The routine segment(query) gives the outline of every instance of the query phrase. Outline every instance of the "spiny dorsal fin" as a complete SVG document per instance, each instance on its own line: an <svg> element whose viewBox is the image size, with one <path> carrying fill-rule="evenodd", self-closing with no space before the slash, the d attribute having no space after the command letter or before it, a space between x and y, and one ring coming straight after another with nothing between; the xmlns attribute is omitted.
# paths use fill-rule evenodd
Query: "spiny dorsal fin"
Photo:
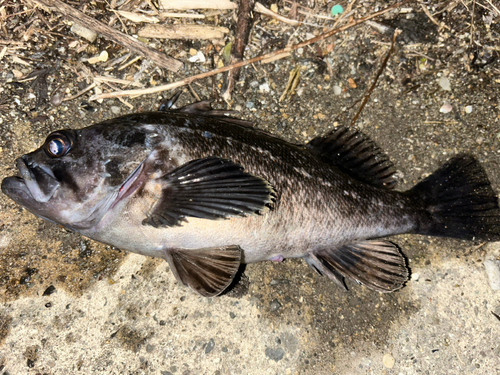
<svg viewBox="0 0 500 375"><path fill-rule="evenodd" d="M228 160L215 157L207 157L189 162L163 177L159 178L157 183L161 185L162 192L161 197L142 224L158 227L166 227L180 225L183 219L187 217L193 217L207 219L219 219L234 216L244 216L257 213L273 202L275 194L271 185L265 180L245 172L242 166Z"/></svg>
<svg viewBox="0 0 500 375"><path fill-rule="evenodd" d="M310 253L306 259L308 264L337 283L338 285L342 286L340 275L346 277L350 278L366 286L371 289L381 292L390 292L401 288L407 280L409 274L404 257L401 254L397 246L390 242L381 240L372 240L370 241L363 241L358 243L345 245L339 248L321 250Z"/></svg>
<svg viewBox="0 0 500 375"><path fill-rule="evenodd" d="M177 92L176 94L166 101L161 104L158 110L164 112L185 113L195 115L212 117L243 126L249 127L253 127L253 122L229 116L239 113L237 111L229 110L217 110L212 108L211 101L205 100L189 104L179 108L174 109L172 108L182 92Z"/></svg>
<svg viewBox="0 0 500 375"><path fill-rule="evenodd" d="M359 131L345 127L337 127L324 137L318 137L313 139L307 144L307 148L314 154L318 156L325 162L334 165L350 176L358 180L380 188L392 189L396 182L393 176L395 172L395 167L389 159L387 155L381 151L379 147L365 135Z"/></svg>
<svg viewBox="0 0 500 375"><path fill-rule="evenodd" d="M199 294L205 297L210 297L219 295L231 284L240 266L242 250L239 246L226 246L228 247L193 249L194 250L182 249L181 250L175 249L166 251L166 258L176 278L185 285L190 287Z"/></svg>

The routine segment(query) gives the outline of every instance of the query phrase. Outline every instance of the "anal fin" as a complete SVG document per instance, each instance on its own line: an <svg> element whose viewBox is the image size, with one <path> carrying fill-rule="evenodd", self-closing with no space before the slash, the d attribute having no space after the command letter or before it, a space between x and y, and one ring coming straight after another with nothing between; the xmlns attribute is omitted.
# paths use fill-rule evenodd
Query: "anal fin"
<svg viewBox="0 0 500 375"><path fill-rule="evenodd" d="M166 251L166 258L177 280L193 289L197 293L205 297L210 297L219 295L231 284L241 264L242 251L239 246L226 246L228 247L206 248L190 250L186 249L170 249Z"/></svg>
<svg viewBox="0 0 500 375"><path fill-rule="evenodd" d="M391 292L402 287L407 280L409 274L405 259L400 252L397 246L390 242L379 240L371 240L345 245L341 247L333 249L324 249L311 252L306 260L309 265L321 273L327 276L337 284L345 289L343 282L342 277L346 277L361 283L371 289L381 292Z"/></svg>

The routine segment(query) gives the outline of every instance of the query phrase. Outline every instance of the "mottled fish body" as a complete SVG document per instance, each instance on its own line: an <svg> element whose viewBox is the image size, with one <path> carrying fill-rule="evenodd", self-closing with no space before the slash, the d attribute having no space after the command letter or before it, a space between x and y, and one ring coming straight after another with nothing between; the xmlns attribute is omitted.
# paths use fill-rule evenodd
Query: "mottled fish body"
<svg viewBox="0 0 500 375"><path fill-rule="evenodd" d="M2 183L2 191L34 214L96 240L125 250L166 259L179 280L204 296L221 294L231 282L241 263L302 257L316 270L343 286L343 277L352 278L378 291L390 291L400 288L409 277L405 261L396 245L378 238L401 233L414 233L476 240L500 240L500 212L497 198L482 167L471 155L458 155L428 178L407 192L394 191L393 166L387 157L363 133L341 127L304 145L295 145L251 127L240 120L217 116L206 110L206 103L197 103L179 110L133 114L106 121L80 130L62 130L49 135L43 147L18 159L19 177L6 178Z"/></svg>

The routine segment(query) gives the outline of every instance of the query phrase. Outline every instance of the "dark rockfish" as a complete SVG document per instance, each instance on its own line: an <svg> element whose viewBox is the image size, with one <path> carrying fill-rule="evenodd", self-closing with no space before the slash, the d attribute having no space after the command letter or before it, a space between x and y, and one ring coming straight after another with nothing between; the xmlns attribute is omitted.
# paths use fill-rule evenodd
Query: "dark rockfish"
<svg viewBox="0 0 500 375"><path fill-rule="evenodd" d="M358 131L341 127L304 145L295 145L252 128L240 120L219 116L208 110L206 101L180 109L127 115L78 130L62 130L50 134L41 148L16 160L20 176L3 179L2 191L35 215L78 232L88 237L124 250L166 259L178 280L205 296L220 295L232 281L241 263L301 257L313 268L344 287L344 277L351 278L377 291L387 292L401 288L409 276L405 259L394 244L377 238L396 234L411 233L486 241L500 241L500 212L497 199L484 170L471 155L459 155L407 192L394 192L393 165L374 143Z"/></svg>

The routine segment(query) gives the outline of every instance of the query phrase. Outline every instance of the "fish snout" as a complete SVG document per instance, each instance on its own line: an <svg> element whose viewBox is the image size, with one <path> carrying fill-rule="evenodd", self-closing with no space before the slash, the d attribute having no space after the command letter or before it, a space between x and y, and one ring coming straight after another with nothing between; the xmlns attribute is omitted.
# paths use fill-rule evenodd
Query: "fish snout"
<svg viewBox="0 0 500 375"><path fill-rule="evenodd" d="M44 203L50 200L60 185L58 181L57 181L49 167L40 165L33 161L28 156L24 155L16 160L16 165L19 171L20 175L31 195L37 202Z"/></svg>

